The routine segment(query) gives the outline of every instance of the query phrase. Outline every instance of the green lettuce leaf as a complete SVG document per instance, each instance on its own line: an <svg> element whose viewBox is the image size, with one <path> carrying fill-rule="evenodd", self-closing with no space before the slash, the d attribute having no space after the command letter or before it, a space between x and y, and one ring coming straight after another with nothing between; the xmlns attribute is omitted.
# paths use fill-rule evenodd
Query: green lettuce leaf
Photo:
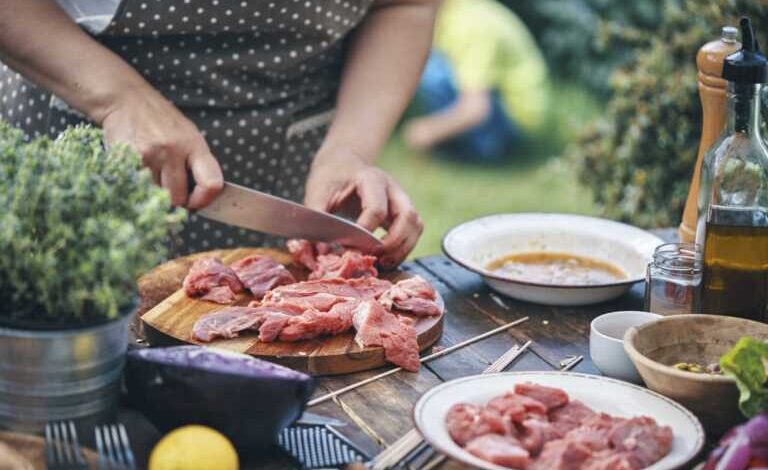
<svg viewBox="0 0 768 470"><path fill-rule="evenodd" d="M725 373L735 378L740 393L739 406L741 411L746 417L750 418L763 411L768 411L768 390L765 386L767 379L764 360L768 359L768 343L746 336L740 339L732 350L721 357L720 366Z"/></svg>

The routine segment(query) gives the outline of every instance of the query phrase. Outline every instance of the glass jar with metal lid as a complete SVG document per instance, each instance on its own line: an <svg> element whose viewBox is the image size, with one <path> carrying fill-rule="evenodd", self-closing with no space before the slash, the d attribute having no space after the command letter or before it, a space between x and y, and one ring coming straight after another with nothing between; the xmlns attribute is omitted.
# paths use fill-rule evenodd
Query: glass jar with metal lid
<svg viewBox="0 0 768 470"><path fill-rule="evenodd" d="M702 253L699 246L691 243L672 243L659 246L655 251L652 262L648 266L646 278L645 305L646 310L662 315L688 314L698 312L702 274Z"/></svg>

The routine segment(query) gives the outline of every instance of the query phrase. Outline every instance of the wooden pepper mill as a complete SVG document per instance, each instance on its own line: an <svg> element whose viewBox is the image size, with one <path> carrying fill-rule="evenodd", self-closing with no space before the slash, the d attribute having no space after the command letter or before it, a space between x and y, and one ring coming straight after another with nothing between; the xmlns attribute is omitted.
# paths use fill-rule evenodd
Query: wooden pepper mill
<svg viewBox="0 0 768 470"><path fill-rule="evenodd" d="M700 170L704 154L721 134L724 126L726 114L726 81L722 77L724 58L740 49L741 45L737 40L738 34L737 28L729 26L722 27L721 38L710 42L701 47L697 53L698 85L702 109L702 132L696 162L682 219L679 229L679 237L682 242L693 242L695 238L697 219L697 208L700 178Z"/></svg>

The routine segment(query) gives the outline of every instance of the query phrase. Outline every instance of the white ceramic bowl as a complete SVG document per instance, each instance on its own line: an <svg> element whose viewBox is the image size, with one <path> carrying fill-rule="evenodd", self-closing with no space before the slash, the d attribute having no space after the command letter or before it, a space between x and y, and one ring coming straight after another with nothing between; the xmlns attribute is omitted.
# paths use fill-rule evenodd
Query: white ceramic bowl
<svg viewBox="0 0 768 470"><path fill-rule="evenodd" d="M491 288L505 295L521 300L550 305L585 305L606 301L619 296L628 290L634 283L644 280L646 268L657 246L664 243L660 238L641 229L625 224L604 219L577 215L532 213L490 215L467 222L450 230L443 239L443 250L450 259L468 269L480 274ZM548 252L567 253L604 261L620 268L628 275L626 279L611 283L592 285L560 285L536 283L512 278L485 269L489 263L503 256L526 252Z"/></svg>
<svg viewBox="0 0 768 470"><path fill-rule="evenodd" d="M669 454L644 470L668 470L681 468L699 453L705 440L705 434L699 421L691 412L672 400L642 387L605 377L568 372L550 371L546 372L512 372L471 376L453 380L434 387L421 396L414 408L414 418L416 426L427 442L443 454L473 467L489 470L510 470L477 458L457 445L450 436L445 425L446 414L453 405L461 402L484 404L492 398L514 388L515 384L529 382L560 388L567 392L571 399L579 400L596 411L608 413L616 416L629 417L644 415L655 419L658 424L671 426L673 434L672 448Z"/></svg>
<svg viewBox="0 0 768 470"><path fill-rule="evenodd" d="M642 384L642 378L626 352L624 348L623 340L625 332L630 328L645 324L663 317L657 314L643 311L619 311L604 314L597 317L590 323L590 355L593 363L604 375L621 380L638 384Z"/></svg>

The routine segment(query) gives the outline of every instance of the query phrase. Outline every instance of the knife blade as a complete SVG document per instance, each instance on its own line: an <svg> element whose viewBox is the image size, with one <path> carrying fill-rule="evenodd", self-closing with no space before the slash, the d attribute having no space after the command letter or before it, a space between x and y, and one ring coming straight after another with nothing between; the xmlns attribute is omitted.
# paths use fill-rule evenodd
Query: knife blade
<svg viewBox="0 0 768 470"><path fill-rule="evenodd" d="M381 245L381 241L370 232L350 221L334 215L314 210L294 202L232 183L225 182L223 190L213 202L196 213L201 216L216 221L252 230L290 238L298 238L340 244L344 246L356 248L366 252L372 252Z"/></svg>

